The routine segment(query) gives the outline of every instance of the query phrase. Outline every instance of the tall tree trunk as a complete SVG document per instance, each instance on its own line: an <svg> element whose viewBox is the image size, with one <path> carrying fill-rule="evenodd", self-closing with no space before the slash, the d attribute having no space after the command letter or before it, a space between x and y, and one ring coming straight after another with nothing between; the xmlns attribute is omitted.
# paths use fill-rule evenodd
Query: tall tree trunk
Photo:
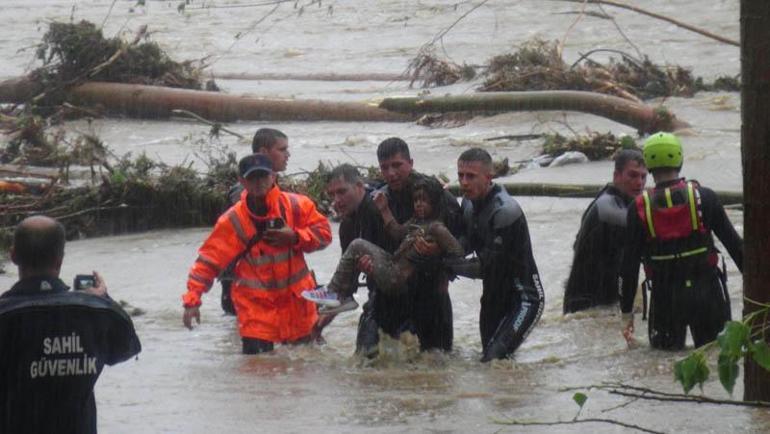
<svg viewBox="0 0 770 434"><path fill-rule="evenodd" d="M770 2L766 0L741 0L741 53L742 75L742 143L744 205L744 228L745 250L743 272L745 302L744 315L760 308L747 300L754 300L764 304L770 302L770 268L767 263L770 253L770 183L767 179L770 168ZM770 373L759 366L749 357L745 360L744 399L770 401Z"/></svg>

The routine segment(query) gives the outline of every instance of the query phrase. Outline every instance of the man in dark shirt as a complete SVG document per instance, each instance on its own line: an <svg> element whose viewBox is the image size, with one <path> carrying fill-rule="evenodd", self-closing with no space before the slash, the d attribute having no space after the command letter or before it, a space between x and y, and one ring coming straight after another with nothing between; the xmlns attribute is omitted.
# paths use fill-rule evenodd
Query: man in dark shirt
<svg viewBox="0 0 770 434"><path fill-rule="evenodd" d="M676 350L684 347L688 325L695 345L700 346L715 339L731 316L729 299L724 272L720 269L718 252L714 245L712 232L718 236L740 271L743 264L742 249L743 243L728 218L715 193L709 189L679 176L683 161L682 144L674 134L656 133L646 140L643 151L645 162L655 181L655 187L642 193L629 208L627 219L626 246L621 271L621 305L623 334L630 346L634 341L633 305L638 283L639 263L643 262L651 292L648 326L650 345L655 348Z"/></svg>
<svg viewBox="0 0 770 434"><path fill-rule="evenodd" d="M435 266L424 265L408 280L406 294L399 296L391 296L375 291L374 299L370 299L369 307L374 313L372 320L359 329L359 341L363 341L362 333L370 336L370 345L378 342L378 335L372 332L377 329L374 324L393 337L398 337L403 331L411 331L419 337L421 350L436 349L451 351L453 336L452 307L448 289L448 275L436 258L426 256L425 261L436 261ZM377 150L378 164L386 183L373 194L384 194L388 200L388 205L397 223L402 224L413 217L413 188L417 180L425 176L415 171L408 146L401 138L391 137L380 143ZM455 236L459 234L462 226L457 199L449 192L445 190L444 201L445 216L442 221ZM392 253L398 248L399 242L388 238L384 249Z"/></svg>
<svg viewBox="0 0 770 434"><path fill-rule="evenodd" d="M573 247L574 253L573 263L565 289L563 308L565 314L587 309L594 306L616 304L619 298L617 282L622 258L625 235L627 210L634 198L644 190L647 174L642 153L636 150L627 149L619 152L616 157L612 183L608 184L591 203L583 215L580 228Z"/></svg>
<svg viewBox="0 0 770 434"><path fill-rule="evenodd" d="M460 188L463 193L462 211L465 228L464 241L467 250L475 252L479 261L479 276L484 280L479 321L483 353L481 362L510 357L532 330L541 316L544 306L544 293L536 264L533 255L527 222L523 211L516 200L509 196L505 189L492 182L493 171L491 156L483 149L473 148L461 153L457 163Z"/></svg>
<svg viewBox="0 0 770 434"><path fill-rule="evenodd" d="M72 291L58 278L64 254L64 229L59 223L49 217L35 216L23 220L15 230L11 258L18 267L20 280L0 297L0 433L96 433L96 408L93 388L104 366L121 362L137 354L142 348L129 316L107 296L105 284L98 274L94 273L95 286L81 291Z"/></svg>
<svg viewBox="0 0 770 434"><path fill-rule="evenodd" d="M451 302L448 292L448 276L438 263L436 267L424 267L412 276L403 295L391 296L380 293L370 282L369 301L364 305L357 336L357 354L375 355L378 347L380 329L395 338L406 330L417 334L422 350L435 348L450 351L453 338ZM413 216L412 186L416 180L424 176L413 170L413 165L408 146L402 139L393 137L385 140L378 146L377 153L381 171L386 184L373 193L386 195L390 209L398 223L403 223ZM340 237L343 251L354 238L359 237L376 244L392 254L400 243L390 239L385 231L381 214L364 190L362 181L357 187L347 187L358 192L355 210L343 219L340 228ZM457 200L447 191L444 198L447 212L443 221L455 235L461 225ZM426 257L427 261L434 260Z"/></svg>

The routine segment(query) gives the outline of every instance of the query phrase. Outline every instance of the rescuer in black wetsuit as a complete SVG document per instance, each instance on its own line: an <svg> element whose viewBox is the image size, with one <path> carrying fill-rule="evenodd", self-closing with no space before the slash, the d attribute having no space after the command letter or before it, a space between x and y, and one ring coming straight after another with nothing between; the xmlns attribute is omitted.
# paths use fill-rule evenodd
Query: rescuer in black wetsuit
<svg viewBox="0 0 770 434"><path fill-rule="evenodd" d="M619 301L618 278L622 257L628 207L636 196L644 189L647 173L642 154L638 150L627 149L619 152L615 158L615 169L613 175L613 182L605 187L590 204L582 216L580 228L573 247L574 257L570 273L565 288L563 310L565 314L587 309L594 306L615 304Z"/></svg>
<svg viewBox="0 0 770 434"><path fill-rule="evenodd" d="M728 218L715 193L693 181L678 177L683 161L681 143L677 137L668 133L656 133L646 140L643 151L646 164L657 185L636 198L634 204L629 208L626 247L621 273L621 308L623 319L623 334L630 345L633 341L633 304L637 288L640 261L644 263L645 272L651 291L648 328L650 344L655 348L676 350L684 347L687 327L689 326L696 348L715 339L731 316L729 298L724 274L719 265L719 256L714 244L712 232L718 236L741 272L743 263L742 242Z"/></svg>
<svg viewBox="0 0 770 434"><path fill-rule="evenodd" d="M523 212L518 203L502 188L492 182L492 159L484 149L472 148L462 153L458 160L458 178L463 195L462 210L466 248L475 252L479 260L479 269L477 275L483 279L483 291L481 299L480 328L483 351L482 361L509 357L521 344L537 322L544 307L544 294L532 251L527 222Z"/></svg>
<svg viewBox="0 0 770 434"><path fill-rule="evenodd" d="M20 280L0 297L0 432L33 434L62 433L96 433L96 408L93 388L104 366L122 362L142 350L131 320L120 306L107 297L103 279L95 273L95 287L80 291L72 291L58 278L64 251L64 229L57 221L43 216L34 216L21 221L14 234L11 258L18 266Z"/></svg>

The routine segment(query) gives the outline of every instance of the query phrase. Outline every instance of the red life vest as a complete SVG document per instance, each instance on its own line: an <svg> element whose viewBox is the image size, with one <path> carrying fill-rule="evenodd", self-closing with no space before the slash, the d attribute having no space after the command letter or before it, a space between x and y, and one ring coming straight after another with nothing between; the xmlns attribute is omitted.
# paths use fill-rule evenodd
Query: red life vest
<svg viewBox="0 0 770 434"><path fill-rule="evenodd" d="M698 182L681 179L675 184L668 187L648 189L635 199L637 213L646 229L647 246L645 258L645 270L649 277L655 266L674 261L679 263L683 261L700 263L704 260L711 266L716 266L718 261L710 230L705 225L703 220L701 199Z"/></svg>

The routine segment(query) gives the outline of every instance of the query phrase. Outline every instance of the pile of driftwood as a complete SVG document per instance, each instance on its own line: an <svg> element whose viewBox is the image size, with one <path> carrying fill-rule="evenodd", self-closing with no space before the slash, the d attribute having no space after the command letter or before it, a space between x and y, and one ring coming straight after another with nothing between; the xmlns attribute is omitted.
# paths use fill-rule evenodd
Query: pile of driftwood
<svg viewBox="0 0 770 434"><path fill-rule="evenodd" d="M740 91L740 80L735 77L719 77L712 83L706 83L702 77L695 77L689 69L676 65L657 65L647 57L638 58L626 53L613 50L594 50L570 65L564 61L557 41L546 41L535 38L524 43L514 52L495 56L479 69L483 82L476 90L483 92L514 92L564 90L585 91L611 95L639 102L656 97L679 96L689 97L700 91ZM440 58L430 51L418 55L410 65L410 78L412 84L420 80L422 87L441 86L474 79L477 75L475 69L467 65L461 65ZM611 51L621 58L610 57L605 64L590 59L589 54Z"/></svg>
<svg viewBox="0 0 770 434"><path fill-rule="evenodd" d="M64 181L68 176L65 170L0 164L0 234L0 246L6 247L12 231L16 224L29 215L42 214L57 218L66 225L68 239L172 227L187 227L211 225L224 209L226 192L235 178L235 170L230 170L228 178L216 178L222 169L218 167L202 177L189 167L179 166L169 167L156 164L143 155L135 159L123 158L117 164L86 168L77 180L70 174L70 182Z"/></svg>

